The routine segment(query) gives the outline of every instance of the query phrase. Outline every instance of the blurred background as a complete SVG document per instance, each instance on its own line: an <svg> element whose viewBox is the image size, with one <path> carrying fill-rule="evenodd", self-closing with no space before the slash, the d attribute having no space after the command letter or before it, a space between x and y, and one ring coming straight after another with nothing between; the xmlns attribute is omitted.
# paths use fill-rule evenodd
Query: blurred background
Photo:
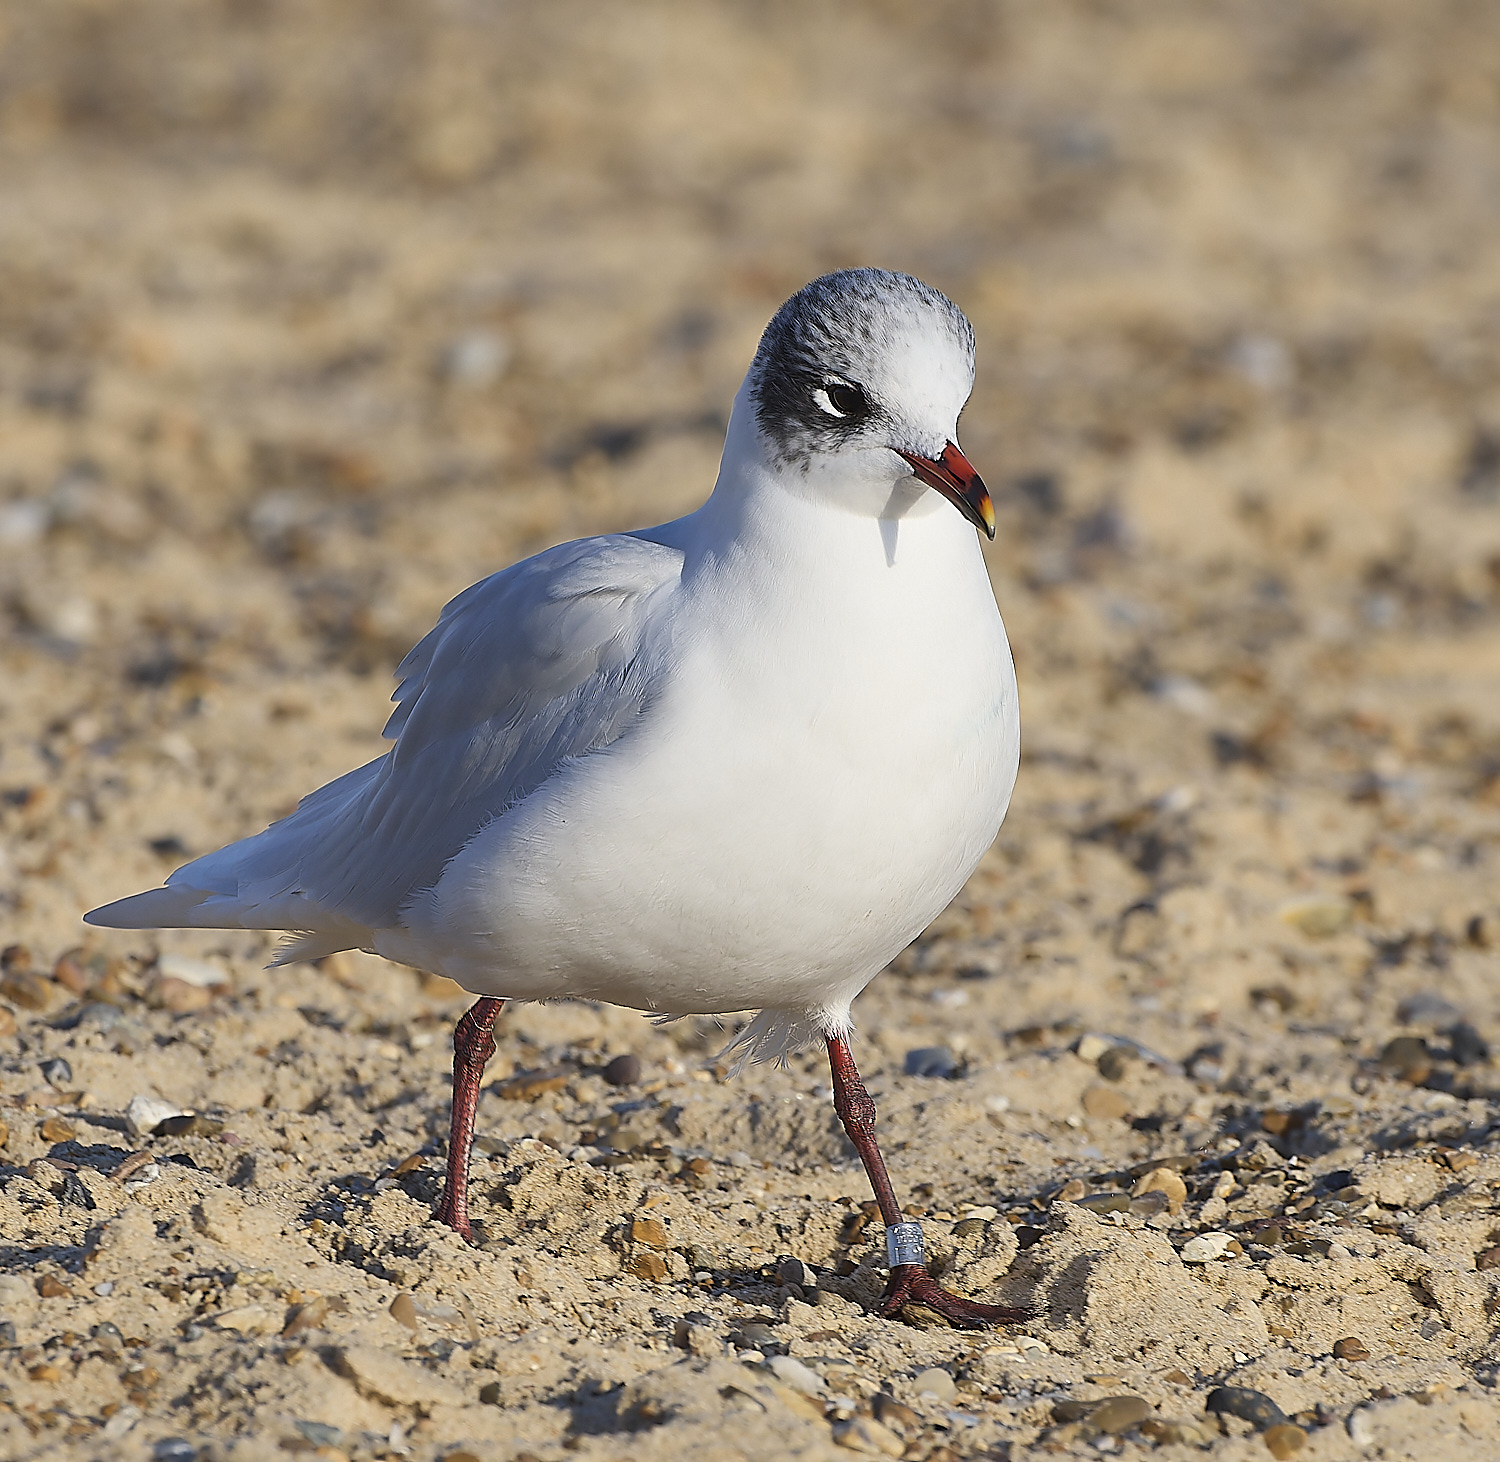
<svg viewBox="0 0 1500 1462"><path fill-rule="evenodd" d="M184 857L256 829L317 781L376 751L389 672L447 598L473 579L558 539L656 521L696 505L711 485L729 403L767 317L804 280L837 266L874 264L914 271L958 300L979 332L979 382L963 423L964 446L995 486L1002 524L990 559L1022 669L1030 763L1015 822L1089 818L1190 775L1234 800L1323 787L1339 810L1333 834L1311 816L1295 853L1361 863L1418 784L1481 817L1500 776L1500 146L1500 11L1486 3L1054 3L562 3L58 0L0 9L0 617L7 691L0 705L1 892L16 928L45 947L74 936L77 910L158 878ZM1131 873L1149 892L1175 865L1159 849Z"/></svg>

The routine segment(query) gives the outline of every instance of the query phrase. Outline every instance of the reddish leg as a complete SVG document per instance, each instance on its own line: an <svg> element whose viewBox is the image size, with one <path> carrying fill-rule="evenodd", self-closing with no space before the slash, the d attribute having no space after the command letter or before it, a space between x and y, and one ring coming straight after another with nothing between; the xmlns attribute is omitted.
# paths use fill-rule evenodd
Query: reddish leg
<svg viewBox="0 0 1500 1462"><path fill-rule="evenodd" d="M454 1035L453 1089L449 1146L444 1190L433 1217L451 1227L466 1240L472 1241L472 1227L468 1216L467 1197L469 1163L482 1077L487 1063L496 1050L492 1031L505 1002L501 998L481 997L458 1022Z"/></svg>
<svg viewBox="0 0 1500 1462"><path fill-rule="evenodd" d="M910 1232L914 1227L901 1212L874 1134L876 1108L862 1081L844 1036L829 1036L827 1041L833 1084L834 1107L867 1172L886 1228L904 1224L908 1241L919 1236ZM885 1317L897 1316L906 1304L916 1302L937 1312L958 1328L983 1328L1000 1323L1021 1323L1033 1317L1027 1309L984 1304L951 1294L932 1280L924 1262L894 1263L879 1311Z"/></svg>

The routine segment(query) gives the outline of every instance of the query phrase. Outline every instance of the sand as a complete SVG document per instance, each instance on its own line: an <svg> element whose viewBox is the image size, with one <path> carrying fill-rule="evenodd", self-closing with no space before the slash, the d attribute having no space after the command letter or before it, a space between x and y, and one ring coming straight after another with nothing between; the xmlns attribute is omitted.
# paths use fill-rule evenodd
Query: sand
<svg viewBox="0 0 1500 1462"><path fill-rule="evenodd" d="M1500 993L1500 403L1496 10L1483 4L789 4L479 5L59 0L0 11L0 937L0 992L0 1455L18 1458L635 1459L1126 1456L1476 1458L1500 1454L1495 1308L1500 1305ZM714 1059L739 1018L654 1027L634 1013L575 1002L508 1012L480 1114L474 1249L429 1220L441 1178L456 987L360 954L268 972L269 936L86 931L78 915L286 812L301 793L378 753L392 667L460 587L553 541L673 517L711 485L727 407L768 314L807 277L855 262L909 269L948 291L974 319L981 353L962 442L995 489L1000 531L988 557L1019 662L1027 748L1012 814L963 896L857 1001L858 1046L895 1178L954 1288L1036 1308L1032 1323L981 1335L876 1319L881 1239L816 1051L730 1079ZM1221 1416L1224 1387L1250 1387L1285 1415ZM640 1079L613 1087L604 1067L629 1052Z"/></svg>

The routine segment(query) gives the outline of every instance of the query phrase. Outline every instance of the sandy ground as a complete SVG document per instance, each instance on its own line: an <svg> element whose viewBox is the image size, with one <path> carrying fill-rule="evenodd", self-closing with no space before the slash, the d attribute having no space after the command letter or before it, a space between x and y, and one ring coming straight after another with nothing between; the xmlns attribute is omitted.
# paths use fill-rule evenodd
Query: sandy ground
<svg viewBox="0 0 1500 1462"><path fill-rule="evenodd" d="M1124 1456L1472 1458L1500 1456L1500 1078L1485 1042L1500 1038L1500 252L1500 10L1488 3L641 4L62 0L0 7L0 627L0 1035L0 1454L17 1458L627 1459ZM633 1013L572 1002L513 1011L481 1108L475 1249L428 1220L443 1161L454 988L360 954L267 973L261 936L88 933L77 916L288 810L303 791L377 753L393 665L458 588L551 541L671 517L706 494L730 398L770 311L805 278L851 262L908 268L947 290L974 319L981 357L963 443L996 488L1001 528L989 562L1020 665L1027 750L1011 818L963 897L858 1001L859 1045L895 1175L955 1288L1036 1306L1033 1324L984 1335L875 1320L882 1274L865 1182L835 1124L819 1052L725 1081L712 1021L654 1028ZM1253 1402L1221 1416L1224 1386L1260 1391L1288 1420ZM604 1066L635 1053L639 1079L613 1087Z"/></svg>

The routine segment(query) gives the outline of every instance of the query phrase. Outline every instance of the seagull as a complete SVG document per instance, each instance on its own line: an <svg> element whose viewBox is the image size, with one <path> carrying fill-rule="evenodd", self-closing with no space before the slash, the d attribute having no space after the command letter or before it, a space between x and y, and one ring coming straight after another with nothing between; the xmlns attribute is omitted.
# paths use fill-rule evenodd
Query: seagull
<svg viewBox="0 0 1500 1462"><path fill-rule="evenodd" d="M952 1295L929 1275L920 1226L902 1212L875 1137L876 1111L849 1049L851 1000L952 901L997 835L1019 768L1019 711L1013 662L975 529L994 539L994 510L984 482L956 444L956 421L973 388L975 335L965 315L939 291L905 274L861 267L828 274L799 289L770 320L733 406L717 481L703 506L672 523L565 543L504 569L461 592L398 667L387 754L325 785L267 830L182 866L162 886L90 911L87 923L114 928L232 928L288 931L276 965L356 948L450 978L480 998L457 1023L445 1189L433 1216L472 1241L466 1184L481 1081L505 1000L589 999L670 1017L758 1010L730 1048L743 1060L775 1060L821 1039L829 1056L834 1109L869 1176L886 1229L889 1280L879 1313L921 1304L964 1329L1025 1320L1028 1312Z"/></svg>

